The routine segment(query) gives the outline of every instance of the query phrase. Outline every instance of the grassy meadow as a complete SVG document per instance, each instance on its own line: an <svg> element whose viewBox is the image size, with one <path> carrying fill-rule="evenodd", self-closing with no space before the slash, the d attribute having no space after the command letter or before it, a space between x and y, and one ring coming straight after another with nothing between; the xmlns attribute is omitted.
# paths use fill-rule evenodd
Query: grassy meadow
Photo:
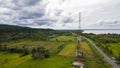
<svg viewBox="0 0 120 68"><path fill-rule="evenodd" d="M31 56L32 55L23 56L25 57L20 57L20 54L12 54L0 52L0 68L72 68L71 62L72 64L72 59L67 57L66 59L66 57L58 56L53 56L49 58L45 59L41 60L43 61L37 60L33 60ZM8 61L6 63L5 60L7 57Z"/></svg>
<svg viewBox="0 0 120 68"><path fill-rule="evenodd" d="M71 36L60 36L58 37L54 38L53 38L48 41L34 41L26 40L12 41L7 43L3 43L1 44L6 44L7 46L7 48L14 48L12 47L23 48L21 47L25 46L25 48L29 48L30 49L34 47L38 47L41 46L45 47L45 48L50 50L51 54L53 54L53 55L49 57L51 58L46 58L42 60L32 60L34 59L30 56L32 55L28 55L21 57L20 58L21 54L16 53L12 53L0 52L0 68L72 68L72 64L73 58L69 57L66 57L58 55L60 51L64 48L62 47L66 47L67 44L68 46L68 41L71 40L75 40L73 36L70 40L69 37ZM56 38L59 40L57 41L56 42ZM7 63L6 61L7 58ZM66 37L66 41L65 39Z"/></svg>
<svg viewBox="0 0 120 68"><path fill-rule="evenodd" d="M76 51L76 46L77 46L75 42L71 43L70 43L65 46L59 53L58 55L70 57L75 57Z"/></svg>
<svg viewBox="0 0 120 68"><path fill-rule="evenodd" d="M102 42L101 46L105 47L109 45L109 47L112 51L112 55L109 55L108 53L108 55L112 57L112 56L117 57L119 56L120 50L120 43L115 43L103 44Z"/></svg>
<svg viewBox="0 0 120 68"><path fill-rule="evenodd" d="M7 44L7 47L10 48L15 47L22 48L22 46L26 46L25 47L30 49L34 47L38 47L41 46L45 47L45 48L50 50L51 54L52 55L48 58L45 58L41 60L33 60L33 57L32 59L31 54L21 57L21 54L16 53L12 53L0 52L0 68L72 68L72 63L74 60L76 48L77 43L76 41L76 37L72 36L58 36L53 38L52 38L48 41L35 41L25 40L13 41L6 43L1 43L3 44ZM84 56L83 61L84 59L85 68L108 68L110 67L106 67L103 65L108 65L108 64L104 62L104 63L99 60L99 59L91 48L86 41L82 41L81 44L81 49L83 52ZM7 63L6 61L7 58Z"/></svg>

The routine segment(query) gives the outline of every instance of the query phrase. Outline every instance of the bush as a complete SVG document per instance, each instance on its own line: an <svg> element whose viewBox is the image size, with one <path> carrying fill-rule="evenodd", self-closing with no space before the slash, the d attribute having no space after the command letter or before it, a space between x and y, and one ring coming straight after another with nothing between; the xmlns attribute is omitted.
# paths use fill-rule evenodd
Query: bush
<svg viewBox="0 0 120 68"><path fill-rule="evenodd" d="M42 47L37 47L39 48L33 48L31 52L33 59L40 59L41 61L41 59L50 57L50 55L49 51Z"/></svg>

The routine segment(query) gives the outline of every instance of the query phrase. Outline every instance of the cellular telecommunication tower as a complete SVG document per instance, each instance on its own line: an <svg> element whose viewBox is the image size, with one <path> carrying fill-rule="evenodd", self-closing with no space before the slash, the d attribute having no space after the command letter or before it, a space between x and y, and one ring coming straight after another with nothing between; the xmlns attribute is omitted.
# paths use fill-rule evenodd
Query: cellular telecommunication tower
<svg viewBox="0 0 120 68"><path fill-rule="evenodd" d="M79 13L79 28L77 32L77 49L75 50L77 50L76 54L77 52L76 56L80 57L84 56L82 54L82 52L80 48L81 38L82 29L81 31L81 13Z"/></svg>
<svg viewBox="0 0 120 68"><path fill-rule="evenodd" d="M83 61L83 53L81 49L81 43L80 45L81 41L81 32L82 34L81 25L81 13L79 11L79 22L78 27L79 25L77 33L77 44L76 51L76 55L75 59L73 63L73 68L83 68L84 66L82 59Z"/></svg>

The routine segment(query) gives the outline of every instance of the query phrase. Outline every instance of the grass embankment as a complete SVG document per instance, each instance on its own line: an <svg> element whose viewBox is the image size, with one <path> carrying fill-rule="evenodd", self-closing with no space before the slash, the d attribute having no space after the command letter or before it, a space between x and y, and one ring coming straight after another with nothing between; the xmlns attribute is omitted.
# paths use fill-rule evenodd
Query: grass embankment
<svg viewBox="0 0 120 68"><path fill-rule="evenodd" d="M117 57L118 57L120 52L120 43L113 43L105 44L101 43L101 46L105 47L109 45L109 50L110 48L112 50L112 54L110 56L109 54L107 55L111 57L111 56L114 57L112 56ZM101 47L101 49L102 49L102 48Z"/></svg>
<svg viewBox="0 0 120 68"><path fill-rule="evenodd" d="M64 48L58 55L70 57L75 57L76 51L76 46L77 46L75 42L70 42L72 43L67 44Z"/></svg>
<svg viewBox="0 0 120 68"><path fill-rule="evenodd" d="M90 50L90 51L89 50L88 54L86 53L88 56L87 56L85 60L85 64L86 64L85 68L107 68L111 68L111 65L106 62L102 56L95 48L92 44L90 44L85 38L84 41L86 41L88 45L86 46L89 46ZM92 54L93 56L92 57L87 59L87 58L89 55L89 52L91 52L92 50ZM83 36L83 38L84 38L84 37ZM90 66L91 66L92 67L90 67Z"/></svg>

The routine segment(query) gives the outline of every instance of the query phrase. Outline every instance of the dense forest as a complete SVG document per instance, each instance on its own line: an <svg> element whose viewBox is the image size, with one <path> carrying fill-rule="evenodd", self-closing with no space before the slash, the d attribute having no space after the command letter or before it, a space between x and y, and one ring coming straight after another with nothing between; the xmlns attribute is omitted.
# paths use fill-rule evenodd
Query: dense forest
<svg viewBox="0 0 120 68"><path fill-rule="evenodd" d="M55 30L49 29L38 29L26 27L15 26L11 25L0 25L0 42L5 42L13 40L23 39L36 40L47 40L48 36L52 34L54 31Z"/></svg>
<svg viewBox="0 0 120 68"><path fill-rule="evenodd" d="M58 35L56 36L63 35L70 35L73 33L71 32L75 32L77 31L63 30L58 30L48 29L38 28L40 29L34 28L25 27L10 25L6 25L0 24L0 42L7 42L13 40L26 39L35 41L38 40L44 40L42 41L49 40L47 39L51 36L55 36Z"/></svg>

